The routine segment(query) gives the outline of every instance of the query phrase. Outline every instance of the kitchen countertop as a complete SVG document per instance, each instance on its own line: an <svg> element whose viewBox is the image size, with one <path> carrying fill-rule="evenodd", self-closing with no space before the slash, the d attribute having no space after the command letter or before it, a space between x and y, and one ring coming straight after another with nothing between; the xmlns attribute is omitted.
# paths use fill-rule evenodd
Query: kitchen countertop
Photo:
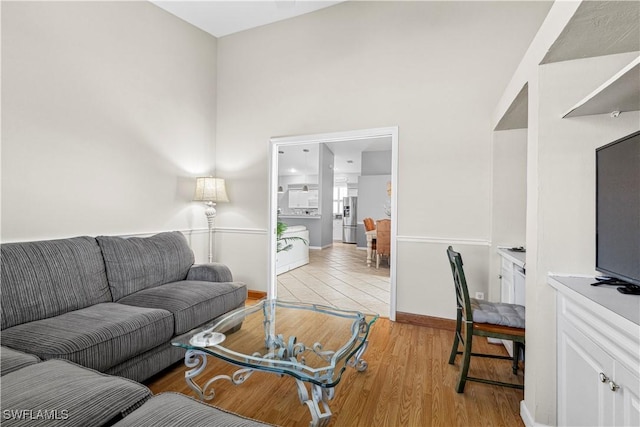
<svg viewBox="0 0 640 427"><path fill-rule="evenodd" d="M515 264L522 268L524 268L526 261L526 252L520 251L515 251L509 248L505 247L499 247L497 252Z"/></svg>
<svg viewBox="0 0 640 427"><path fill-rule="evenodd" d="M282 214L277 216L279 217L277 218L290 219L319 219L323 216L319 215L295 215L291 214L291 215L286 214Z"/></svg>

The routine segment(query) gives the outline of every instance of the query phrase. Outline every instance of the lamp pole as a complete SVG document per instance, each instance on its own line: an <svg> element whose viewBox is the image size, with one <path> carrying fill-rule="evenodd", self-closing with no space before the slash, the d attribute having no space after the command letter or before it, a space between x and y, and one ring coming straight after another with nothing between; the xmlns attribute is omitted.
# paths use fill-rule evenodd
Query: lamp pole
<svg viewBox="0 0 640 427"><path fill-rule="evenodd" d="M205 210L205 214L207 218L208 224L208 262L211 263L213 262L213 236L212 238L215 217L216 215L216 211L215 207L216 203L212 201L208 201L204 203L207 207Z"/></svg>

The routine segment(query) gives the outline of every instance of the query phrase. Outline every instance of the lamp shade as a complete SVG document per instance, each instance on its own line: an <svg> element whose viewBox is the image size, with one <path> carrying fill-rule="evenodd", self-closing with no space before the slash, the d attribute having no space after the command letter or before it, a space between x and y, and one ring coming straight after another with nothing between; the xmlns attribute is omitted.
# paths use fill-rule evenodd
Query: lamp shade
<svg viewBox="0 0 640 427"><path fill-rule="evenodd" d="M229 202L229 200L226 191L225 180L221 178L215 178L210 176L208 177L200 177L196 178L196 187L193 201L218 202Z"/></svg>

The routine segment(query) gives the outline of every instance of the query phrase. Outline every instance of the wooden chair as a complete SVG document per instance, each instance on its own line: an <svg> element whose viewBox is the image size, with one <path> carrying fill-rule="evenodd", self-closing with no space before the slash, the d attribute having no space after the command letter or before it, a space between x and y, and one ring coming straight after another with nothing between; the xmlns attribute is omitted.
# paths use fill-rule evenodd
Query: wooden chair
<svg viewBox="0 0 640 427"><path fill-rule="evenodd" d="M375 257L377 240L376 239L376 227L375 223L373 219L369 217L363 219L363 222L365 231L365 235L367 242L367 261L366 259L367 266L370 266L371 264L372 257Z"/></svg>
<svg viewBox="0 0 640 427"><path fill-rule="evenodd" d="M375 230L376 227L373 219L369 217L368 217L363 220L365 231L370 231Z"/></svg>
<svg viewBox="0 0 640 427"><path fill-rule="evenodd" d="M388 219L383 219L376 221L376 268L379 268L380 258L385 255L389 261L390 254L390 225L391 221Z"/></svg>
<svg viewBox="0 0 640 427"><path fill-rule="evenodd" d="M469 295L461 255L449 246L447 253L450 263L454 281L456 294L457 310L456 328L453 345L450 356L449 364L454 364L457 354L463 355L459 379L456 386L456 392L463 393L466 381L474 381L489 384L524 389L523 385L472 377L468 376L469 365L471 356L485 357L512 360L512 372L517 375L520 350L524 349L525 339L524 316L524 307L516 304L490 303L473 299ZM474 335L514 341L513 357L478 353L472 353L472 339ZM463 347L463 351L457 351L460 343Z"/></svg>

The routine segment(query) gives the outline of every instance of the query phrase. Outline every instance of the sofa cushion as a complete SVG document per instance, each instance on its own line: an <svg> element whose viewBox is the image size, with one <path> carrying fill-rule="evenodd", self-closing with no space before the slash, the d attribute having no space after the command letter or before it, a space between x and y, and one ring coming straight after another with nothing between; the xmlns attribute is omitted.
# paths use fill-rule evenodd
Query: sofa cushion
<svg viewBox="0 0 640 427"><path fill-rule="evenodd" d="M33 355L17 351L0 345L0 375L4 375L30 365L40 362L39 358Z"/></svg>
<svg viewBox="0 0 640 427"><path fill-rule="evenodd" d="M3 329L31 321L43 319L103 302L111 302L112 298L107 282L102 254L96 240L90 237L77 237L68 239L31 242L1 244L1 281L2 285L1 302L2 312L1 316Z"/></svg>
<svg viewBox="0 0 640 427"><path fill-rule="evenodd" d="M42 360L55 359L66 359L99 371L103 371L134 356L168 341L173 335L173 317L168 311L149 308L134 307L115 303L103 303L55 317L20 325L2 331L3 344L15 349L38 355Z"/></svg>
<svg viewBox="0 0 640 427"><path fill-rule="evenodd" d="M63 360L54 360L33 365L3 376L0 400L2 412L2 426L59 426L70 427L101 426L118 419L140 406L151 394L148 388L127 379L105 375Z"/></svg>
<svg viewBox="0 0 640 427"><path fill-rule="evenodd" d="M134 292L168 283L185 279L190 268L194 262L194 256L183 234L177 231L161 233L150 237L142 238L134 237L128 238L101 236L96 237L102 250L109 285L110 286L114 302Z"/></svg>
<svg viewBox="0 0 640 427"><path fill-rule="evenodd" d="M253 427L269 425L222 410L181 394L168 392L160 394L153 397L136 410L122 420L116 423L114 427L181 427L185 426L194 427Z"/></svg>
<svg viewBox="0 0 640 427"><path fill-rule="evenodd" d="M192 329L244 304L247 297L246 285L239 282L227 282L182 281L171 283L137 292L119 300L118 303L134 306L156 308L166 310L173 314L175 335L179 335Z"/></svg>

